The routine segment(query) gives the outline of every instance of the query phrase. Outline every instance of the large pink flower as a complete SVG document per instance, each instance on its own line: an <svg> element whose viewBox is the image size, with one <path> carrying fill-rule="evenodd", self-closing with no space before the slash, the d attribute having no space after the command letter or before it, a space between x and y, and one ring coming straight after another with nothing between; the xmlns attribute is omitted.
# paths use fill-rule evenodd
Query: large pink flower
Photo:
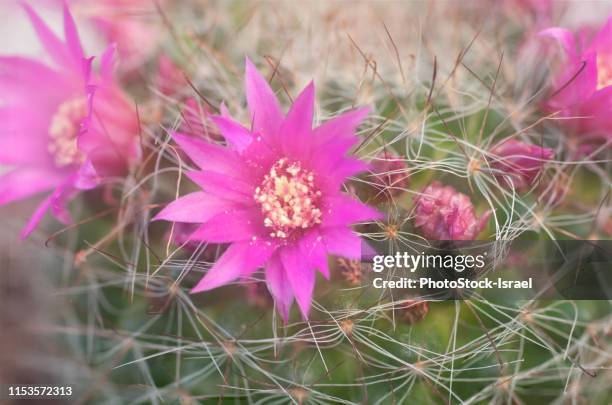
<svg viewBox="0 0 612 405"><path fill-rule="evenodd" d="M227 112L212 118L227 141L228 146L221 146L174 132L173 138L200 169L188 173L189 178L205 190L187 195L171 203L157 215L156 219L201 224L190 238L213 243L232 243L227 250L191 292L210 290L250 274L264 266L267 285L283 318L287 320L294 296L304 318L308 317L317 269L328 279L329 275L327 256L331 254L357 259L361 256L361 239L348 227L355 223L378 218L379 214L373 209L343 194L340 189L346 178L368 169L364 163L346 154L356 141L354 130L369 112L367 108L356 109L328 121L313 130L314 86L310 83L297 98L286 115L268 84L247 58L246 65L246 91L252 125L250 130L230 118Z"/></svg>
<svg viewBox="0 0 612 405"><path fill-rule="evenodd" d="M44 64L35 60L19 57L0 57L0 164L9 166L13 169L0 178L0 204L10 203L43 192L52 192L39 206L21 234L25 237L32 231L49 209L64 223L70 220L64 204L79 189L90 189L106 178L124 174L130 164L139 156L138 139L138 125L134 107L115 83L112 76L114 48L109 48L101 58L99 75L91 72L92 58L85 58L74 22L68 8L64 6L64 28L65 42L59 39L29 6L24 7L52 63Z"/></svg>
<svg viewBox="0 0 612 405"><path fill-rule="evenodd" d="M610 117L612 113L612 18L610 18L602 29L589 41L586 31L578 35L578 42L573 32L557 27L543 30L540 35L556 39L560 43L565 55L565 63L554 79L553 93L545 106L551 111L559 111L561 117L569 118L563 121L582 144L598 144L612 139L612 121Z"/></svg>

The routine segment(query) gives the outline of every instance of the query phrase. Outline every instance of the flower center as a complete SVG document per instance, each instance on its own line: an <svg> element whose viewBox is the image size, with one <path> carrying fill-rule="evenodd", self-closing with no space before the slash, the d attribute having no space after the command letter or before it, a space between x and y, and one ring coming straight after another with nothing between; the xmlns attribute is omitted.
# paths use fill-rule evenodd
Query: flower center
<svg viewBox="0 0 612 405"><path fill-rule="evenodd" d="M49 132L50 140L48 146L48 150L52 155L57 168L73 164L79 164L83 162L84 156L78 148L77 139L81 127L81 123L87 114L87 100L83 97L79 97L70 99L62 103L52 118L49 128Z"/></svg>
<svg viewBox="0 0 612 405"><path fill-rule="evenodd" d="M612 85L612 55L602 55L598 53L597 56L597 91L605 87Z"/></svg>
<svg viewBox="0 0 612 405"><path fill-rule="evenodd" d="M314 185L314 176L312 172L305 170L296 162L291 162L286 158L282 158L273 165L261 184L255 191L254 198L261 205L261 209L264 216L264 226L272 229L270 236L280 238L287 238L294 229L306 229L321 222L321 211L317 206L321 193Z"/></svg>

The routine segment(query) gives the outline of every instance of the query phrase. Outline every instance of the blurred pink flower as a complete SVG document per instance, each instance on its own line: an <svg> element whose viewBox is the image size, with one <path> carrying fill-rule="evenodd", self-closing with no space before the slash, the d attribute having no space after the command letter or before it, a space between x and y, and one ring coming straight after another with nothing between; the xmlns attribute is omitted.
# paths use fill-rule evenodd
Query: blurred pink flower
<svg viewBox="0 0 612 405"><path fill-rule="evenodd" d="M160 42L162 30L158 21L159 17L153 0L69 0L76 14L90 20L109 43L116 43L124 70L130 70L138 67L154 54ZM157 0L162 7L166 0Z"/></svg>
<svg viewBox="0 0 612 405"><path fill-rule="evenodd" d="M64 6L64 28L65 42L58 38L29 6L25 5L25 9L41 42L53 62L49 66L29 58L0 56L0 92L3 102L0 112L0 163L12 167L11 171L0 178L0 205L23 199L42 192L52 192L38 207L22 233L23 238L31 233L49 209L62 223L71 221L65 205L78 189L91 189L103 179L124 174L130 163L140 156L137 139L138 125L134 108L114 82L112 75L114 48L109 48L101 58L99 74L91 74L92 58L85 58L74 22L68 8Z"/></svg>
<svg viewBox="0 0 612 405"><path fill-rule="evenodd" d="M554 154L553 150L513 139L503 140L491 148L491 167L497 171L499 179L511 183L514 188L518 190L524 190L532 186L534 182L540 173L545 161L553 158Z"/></svg>
<svg viewBox="0 0 612 405"><path fill-rule="evenodd" d="M535 18L537 23L541 23L546 21L550 21L552 16L553 6L553 0L507 0L508 5L513 8L516 7L520 11L530 14Z"/></svg>
<svg viewBox="0 0 612 405"><path fill-rule="evenodd" d="M458 192L452 186L445 186L434 180L415 200L415 225L424 237L433 240L474 240L485 227L491 212L487 212L477 219L474 212L474 207L468 196Z"/></svg>
<svg viewBox="0 0 612 405"><path fill-rule="evenodd" d="M180 92L187 84L183 71L177 66L169 56L165 54L160 54L157 60L157 67L156 82L158 90L163 94L167 96L172 96Z"/></svg>
<svg viewBox="0 0 612 405"><path fill-rule="evenodd" d="M560 111L559 117L570 118L562 121L576 138L582 146L589 144L593 145L612 140L612 121L610 117L612 113L612 16L600 31L590 40L586 30L575 36L571 31L556 27L544 30L538 35L555 39L560 44L565 56L564 64L553 79L553 93L546 103L546 108L553 112Z"/></svg>
<svg viewBox="0 0 612 405"><path fill-rule="evenodd" d="M175 132L172 137L201 169L187 174L204 191L191 193L171 203L158 214L155 219L202 224L190 238L213 243L231 243L227 250L191 292L208 291L242 277L247 277L260 267L265 267L266 282L282 317L287 321L294 296L304 318L308 318L315 281L315 268L329 278L327 255L332 254L356 259L361 256L361 240L348 226L381 216L375 210L341 193L340 188L347 177L366 170L368 166L346 154L357 139L353 132L368 113L368 108L356 109L326 122L317 128L312 129L314 106L314 85L310 83L297 98L285 116L273 91L251 62L246 59L246 95L252 119L251 130L232 120L224 107L221 115L212 118L229 144L224 147Z"/></svg>

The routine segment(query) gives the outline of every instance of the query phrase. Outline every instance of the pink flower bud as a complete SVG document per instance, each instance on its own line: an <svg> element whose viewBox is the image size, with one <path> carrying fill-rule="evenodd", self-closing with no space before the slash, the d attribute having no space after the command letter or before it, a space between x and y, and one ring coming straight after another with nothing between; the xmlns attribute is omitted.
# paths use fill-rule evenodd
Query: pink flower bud
<svg viewBox="0 0 612 405"><path fill-rule="evenodd" d="M176 65L170 57L165 54L159 56L158 61L156 82L159 90L163 95L171 96L181 91L187 84L183 71Z"/></svg>
<svg viewBox="0 0 612 405"><path fill-rule="evenodd" d="M480 219L476 218L473 205L468 196L458 192L452 186L445 186L435 180L416 198L415 225L424 237L433 240L473 240L485 227L491 211L487 211Z"/></svg>
<svg viewBox="0 0 612 405"><path fill-rule="evenodd" d="M372 187L375 188L376 195L373 200L386 200L401 194L405 188L409 185L409 176L406 163L402 158L391 152L386 151L379 154L370 164L370 169L372 173L368 176L368 180L372 183Z"/></svg>
<svg viewBox="0 0 612 405"><path fill-rule="evenodd" d="M395 308L398 312L401 320L409 325L413 325L424 320L428 313L429 309L428 301L421 300L415 299L407 299L398 304Z"/></svg>
<svg viewBox="0 0 612 405"><path fill-rule="evenodd" d="M533 185L540 172L545 161L553 158L554 152L550 149L512 139L508 139L500 142L491 149L490 165L494 169L499 180L503 181L519 190L524 190Z"/></svg>
<svg viewBox="0 0 612 405"><path fill-rule="evenodd" d="M336 259L336 261L341 272L343 278L350 284L354 286L361 285L363 278L362 264L360 260L356 259L348 259L340 257Z"/></svg>

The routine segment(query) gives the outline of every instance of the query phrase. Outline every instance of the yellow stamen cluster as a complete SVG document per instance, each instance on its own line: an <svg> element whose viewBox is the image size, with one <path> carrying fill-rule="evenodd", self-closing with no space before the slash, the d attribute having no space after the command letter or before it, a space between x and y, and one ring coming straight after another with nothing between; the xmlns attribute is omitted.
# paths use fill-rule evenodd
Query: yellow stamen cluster
<svg viewBox="0 0 612 405"><path fill-rule="evenodd" d="M270 236L280 238L287 238L294 229L306 229L321 222L321 210L316 206L322 193L314 186L314 176L312 172L302 169L299 163L290 161L286 158L282 158L275 163L265 177L260 187L256 188L254 198L261 205L261 209L264 216L264 225L272 230Z"/></svg>
<svg viewBox="0 0 612 405"><path fill-rule="evenodd" d="M48 150L52 155L57 168L73 164L79 164L83 162L84 156L78 148L77 139L80 130L81 122L87 115L87 102L85 98L81 97L67 100L61 104L51 120L49 131L50 140L48 146Z"/></svg>
<svg viewBox="0 0 612 405"><path fill-rule="evenodd" d="M597 91L605 87L612 85L612 55L605 55L597 54Z"/></svg>

